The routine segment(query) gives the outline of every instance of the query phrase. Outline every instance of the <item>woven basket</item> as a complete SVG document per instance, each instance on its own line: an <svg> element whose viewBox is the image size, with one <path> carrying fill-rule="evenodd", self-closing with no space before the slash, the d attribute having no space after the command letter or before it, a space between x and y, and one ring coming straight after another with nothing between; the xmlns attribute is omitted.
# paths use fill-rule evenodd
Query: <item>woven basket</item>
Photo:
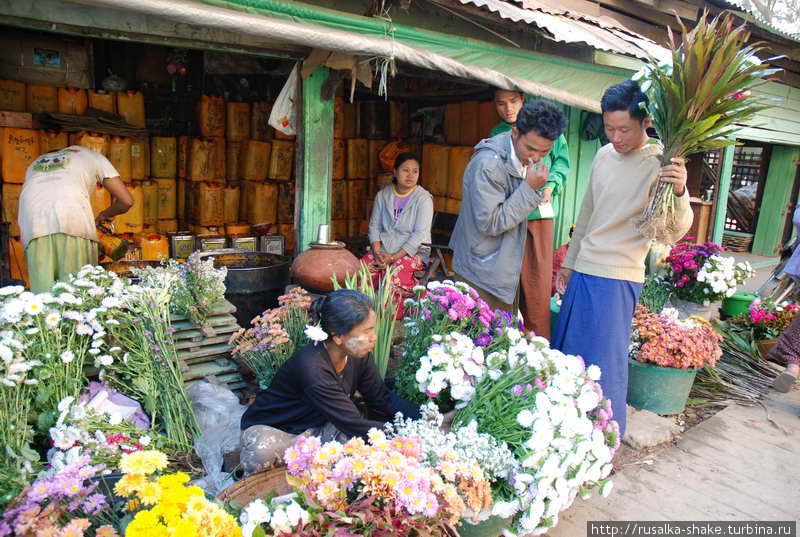
<svg viewBox="0 0 800 537"><path fill-rule="evenodd" d="M738 232L726 231L723 234L723 239L722 244L725 248L727 250L731 252L749 252L754 238L754 234Z"/></svg>
<svg viewBox="0 0 800 537"><path fill-rule="evenodd" d="M217 498L224 502L235 502L242 506L246 505L257 498L263 498L272 492L277 496L285 495L289 493L293 490L286 481L286 471L285 467L276 468L249 476L233 484L219 494Z"/></svg>

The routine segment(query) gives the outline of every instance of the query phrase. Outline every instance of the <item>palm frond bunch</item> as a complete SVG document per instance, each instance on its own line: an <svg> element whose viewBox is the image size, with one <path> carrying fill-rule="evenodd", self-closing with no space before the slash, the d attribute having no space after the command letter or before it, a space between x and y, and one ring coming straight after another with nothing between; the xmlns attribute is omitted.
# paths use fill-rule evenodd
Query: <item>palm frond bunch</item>
<svg viewBox="0 0 800 537"><path fill-rule="evenodd" d="M653 58L636 77L650 104L643 104L664 147L662 165L669 165L673 157L682 157L735 144L734 135L740 124L748 122L756 114L770 106L752 95L752 90L778 71L762 63L756 55L765 49L762 43L747 44L750 36L744 25L735 26L731 15L721 15L710 20L706 11L693 29L688 30L678 18L683 40L678 41L668 27L671 64L660 64ZM675 213L675 200L672 183L656 182L652 188L649 202L637 224L640 231L646 236L666 243L672 241L671 232L676 228Z"/></svg>

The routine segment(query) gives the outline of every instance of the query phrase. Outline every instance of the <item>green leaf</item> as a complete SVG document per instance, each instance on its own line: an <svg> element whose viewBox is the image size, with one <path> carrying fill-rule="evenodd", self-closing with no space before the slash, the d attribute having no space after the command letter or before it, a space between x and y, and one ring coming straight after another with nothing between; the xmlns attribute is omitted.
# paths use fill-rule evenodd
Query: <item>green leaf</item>
<svg viewBox="0 0 800 537"><path fill-rule="evenodd" d="M37 393L35 400L36 407L40 407L49 401L52 395L52 391L51 387L43 383L39 383Z"/></svg>
<svg viewBox="0 0 800 537"><path fill-rule="evenodd" d="M22 456L26 459L31 462L39 462L40 458L39 454L35 451L31 449L28 445L21 445L20 448L20 452Z"/></svg>
<svg viewBox="0 0 800 537"><path fill-rule="evenodd" d="M43 433L47 433L51 427L55 425L57 418L57 412L53 410L40 413L37 417L36 424L36 429Z"/></svg>

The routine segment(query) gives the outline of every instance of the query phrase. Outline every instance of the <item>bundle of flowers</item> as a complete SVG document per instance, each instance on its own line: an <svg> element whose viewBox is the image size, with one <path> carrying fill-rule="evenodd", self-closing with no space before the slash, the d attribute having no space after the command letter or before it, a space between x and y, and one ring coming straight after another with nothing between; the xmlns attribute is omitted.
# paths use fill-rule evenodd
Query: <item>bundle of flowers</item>
<svg viewBox="0 0 800 537"><path fill-rule="evenodd" d="M769 106L750 95L752 89L766 82L769 77L779 71L760 61L757 55L763 52L763 47L752 43L745 24L735 26L731 15L722 15L710 20L706 11L689 30L678 17L681 39L677 40L668 27L670 55L669 63L661 65L653 58L633 79L641 78L641 87L650 102L641 105L647 112L664 147L662 165L670 164L673 157L683 157L736 143L734 136L739 124L747 123L754 115ZM646 237L666 243L672 240L676 230L674 189L671 183L655 181L648 204L638 222L639 229Z"/></svg>
<svg viewBox="0 0 800 537"><path fill-rule="evenodd" d="M156 268L148 267L134 270L134 274L139 278L143 287L151 286L159 281L161 277L159 273L165 271L175 275L171 290L170 313L185 316L192 320L195 324L203 326L212 308L224 300L225 288L224 281L227 275L227 267L214 268L213 259L203 259L199 251L190 255L185 262L179 262L173 259L163 262L162 267Z"/></svg>
<svg viewBox="0 0 800 537"><path fill-rule="evenodd" d="M169 307L172 295L171 290L179 277L168 270L159 269L150 274L147 285L128 285L121 302L125 313L119 316L115 325L110 328L111 335L119 345L118 355L110 354L108 360L102 363L101 378L114 389L140 402L156 427L163 430L170 441L186 450L190 450L198 430L196 421L187 395L173 338Z"/></svg>
<svg viewBox="0 0 800 537"><path fill-rule="evenodd" d="M430 336L433 342L424 355L419 358L414 378L417 383L418 390L431 398L438 399L447 408L463 408L473 396L477 384L487 373L496 378L499 374L497 367L489 367L485 357L487 353L496 357L493 349L504 349L512 347L522 341L528 341L518 329L506 326L497 328L497 332L494 337L484 333L474 339L454 331L444 336L436 334ZM548 345L547 339L531 336L530 341L543 348ZM481 336L491 337L491 342L482 346Z"/></svg>
<svg viewBox="0 0 800 537"><path fill-rule="evenodd" d="M274 498L267 502L260 498L251 502L243 508L239 516L243 537L252 537L258 529L260 535L266 535L263 527L267 525L275 536L291 534L297 528L303 528L308 524L311 518L310 512L302 507L294 498ZM304 534L310 536L314 533L308 532Z"/></svg>
<svg viewBox="0 0 800 537"><path fill-rule="evenodd" d="M109 342L108 331L117 321L124 284L117 276L96 267L86 266L65 283L57 283L49 293L33 294L18 286L0 288L0 433L0 442L4 447L0 462L0 482L7 484L6 492L0 496L0 505L7 503L24 487L28 475L40 461L32 447L36 431L44 435L56 420L58 402L66 397L77 396L87 381L83 371L85 362L92 359L99 366L120 349ZM35 424L35 430L28 424Z"/></svg>
<svg viewBox="0 0 800 537"><path fill-rule="evenodd" d="M298 489L308 510L313 514L304 526L293 527L292 535L335 535L342 531L357 535L369 530L372 535L394 536L421 535L445 535L447 527L456 524L469 508L476 513L492 504L489 483L478 464L460 464L458 460L444 459L435 467L424 464L421 458L419 438L399 437L388 439L384 432L374 429L368 433L368 442L356 437L344 444L333 441L322 445L317 437L302 437L283 454L290 475L289 482Z"/></svg>
<svg viewBox="0 0 800 537"><path fill-rule="evenodd" d="M674 286L673 293L677 298L687 301L707 305L733 295L737 287L754 275L754 271L748 262L737 263L733 257L723 257L717 254L723 251L723 247L715 243L693 244L687 240L675 246L665 260L669 267L668 278Z"/></svg>
<svg viewBox="0 0 800 537"><path fill-rule="evenodd" d="M506 518L512 515L514 511L509 512L510 502L513 498L513 486L510 478L520 470L520 465L506 444L487 434L478 432L477 423L473 421L445 432L441 429L443 417L434 403L427 403L421 407L421 418L417 420L405 419L399 413L393 422L386 425L387 438L392 442L397 438L410 438L419 439L421 460L426 466L440 469L444 477L453 474L453 468L470 468L479 467L491 485L492 505L470 513L470 520L482 520L491 515L496 515Z"/></svg>
<svg viewBox="0 0 800 537"><path fill-rule="evenodd" d="M591 488L599 486L602 494L607 495L611 489L611 482L607 480L612 468L611 460L620 443L618 423L614 421L610 401L604 398L598 381L601 373L597 366L585 367L582 358L563 354L524 337L503 352L497 351L487 356L488 367L499 374L482 378L469 404L457 413L453 426L475 422L478 431L506 444L513 454L518 466L508 478L511 487L509 493L494 511L499 516L514 516L505 534L541 534L557 524L559 513L570 506L579 494L584 498L591 495Z"/></svg>
<svg viewBox="0 0 800 537"><path fill-rule="evenodd" d="M0 522L0 537L11 535L19 537L40 537L45 535L79 537L84 535L91 529L96 537L117 537L117 529L105 522L111 515L106 513L108 506L105 495L95 492L99 482L92 479L105 468L89 464L89 457L80 457L57 472L44 475L35 481L16 502L12 507L5 511Z"/></svg>
<svg viewBox="0 0 800 537"><path fill-rule="evenodd" d="M115 486L115 494L127 499L126 508L134 516L125 529L125 537L152 537L174 535L191 535L201 537L241 537L241 530L235 519L218 505L206 499L203 490L196 486L187 486L190 477L182 472L159 475L167 466L167 455L156 450L147 450L124 455L119 465L124 475Z"/></svg>
<svg viewBox="0 0 800 537"><path fill-rule="evenodd" d="M651 312L644 306L638 305L635 313L629 353L630 357L644 363L651 363L661 366L681 369L702 367L708 365L713 367L722 355L720 344L722 338L706 320L693 317L682 320L678 318L678 312L670 307L657 314Z"/></svg>
<svg viewBox="0 0 800 537"><path fill-rule="evenodd" d="M772 300L758 298L750 304L747 314L733 319L735 324L748 326L752 330L754 339L758 340L769 339L777 339L780 335L800 314L800 306L794 302L786 301L778 303Z"/></svg>
<svg viewBox="0 0 800 537"><path fill-rule="evenodd" d="M425 402L427 396L438 397L439 392L447 392L439 401L444 408L452 408L454 401L465 401L469 399L470 388L482 374L484 368L481 364L482 355L508 344L508 334L519 334L523 328L522 323L501 310L492 311L471 287L465 283L446 280L442 282L430 282L427 287L417 286L417 297L406 301L407 316L404 320L406 335L404 343L403 358L395 378L395 388L401 395L417 403ZM424 359L430 367L421 367ZM456 388L455 397L448 389ZM427 371L425 375L418 373L420 369Z"/></svg>
<svg viewBox="0 0 800 537"><path fill-rule="evenodd" d="M101 391L98 396L90 401L79 401L69 396L60 402L58 407L60 414L55 426L49 431L53 446L48 453L48 461L51 467L57 469L72 463L76 458L88 456L92 464L100 464L109 469L114 469L119 467L121 457L128 453L150 449L157 449L171 454L176 450L167 437L149 429L143 429L124 419L119 413L111 412L104 406L107 392Z"/></svg>
<svg viewBox="0 0 800 537"><path fill-rule="evenodd" d="M229 343L233 345L232 356L254 373L260 386L266 389L280 366L292 355L297 348L306 344L308 340L305 330L309 322L309 311L311 299L307 291L299 287L295 287L287 294L279 297L279 307L267 310L252 320L250 329L240 329L231 336Z"/></svg>

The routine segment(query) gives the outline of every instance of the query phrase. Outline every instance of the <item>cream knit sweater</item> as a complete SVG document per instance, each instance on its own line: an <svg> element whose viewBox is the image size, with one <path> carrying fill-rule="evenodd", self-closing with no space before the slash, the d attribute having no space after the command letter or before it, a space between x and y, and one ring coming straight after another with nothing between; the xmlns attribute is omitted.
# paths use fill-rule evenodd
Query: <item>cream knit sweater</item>
<svg viewBox="0 0 800 537"><path fill-rule="evenodd" d="M650 246L650 241L635 230L635 221L641 214L647 202L650 188L657 178L663 146L657 143L652 143L626 154L620 154L609 144L601 148L594 159L589 183L563 266L585 274L608 278L638 282L644 282L645 267L644 263ZM678 241L689 229L693 220L687 189L676 201L677 219L680 225L672 239Z"/></svg>

